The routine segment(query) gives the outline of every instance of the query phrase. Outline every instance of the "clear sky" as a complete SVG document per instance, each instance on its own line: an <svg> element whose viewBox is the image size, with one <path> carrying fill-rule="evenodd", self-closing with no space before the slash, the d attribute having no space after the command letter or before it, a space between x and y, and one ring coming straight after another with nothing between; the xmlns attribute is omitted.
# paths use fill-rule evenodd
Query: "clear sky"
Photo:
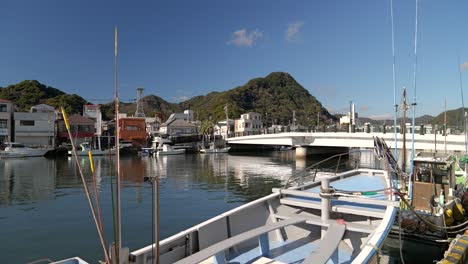
<svg viewBox="0 0 468 264"><path fill-rule="evenodd" d="M75 1L53 0L2 0L0 7L0 87L14 84L26 79L36 79L45 84L70 93L75 93L96 104L113 100L114 70L114 25L119 27L119 90L121 101L127 101L136 98L136 87L145 87L144 95L155 94L170 102L177 102L213 91L224 91L244 84L251 78L262 77L274 71L284 71L289 73L316 97L333 113L346 113L351 100L355 102L360 116L379 117L393 115L392 50L390 10L390 0L277 0L238 0L234 1L212 0L141 0L137 1L85 0ZM419 17L417 57L417 116L424 114L435 115L443 111L445 97L449 110L462 107L458 67L468 66L468 1L419 0ZM413 70L414 61L415 0L394 0L396 71L398 102L400 102L402 85L407 87L410 101L414 98ZM468 71L462 71L462 81L468 87Z"/></svg>

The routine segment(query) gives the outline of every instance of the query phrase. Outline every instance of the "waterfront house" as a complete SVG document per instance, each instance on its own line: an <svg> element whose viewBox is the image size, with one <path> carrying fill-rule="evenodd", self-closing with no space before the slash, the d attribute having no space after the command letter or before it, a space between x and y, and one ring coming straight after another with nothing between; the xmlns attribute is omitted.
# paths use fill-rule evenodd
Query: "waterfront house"
<svg viewBox="0 0 468 264"><path fill-rule="evenodd" d="M41 105L32 106L29 112L14 112L14 141L33 146L55 146L55 124L56 116L54 107L44 104L39 104Z"/></svg>
<svg viewBox="0 0 468 264"><path fill-rule="evenodd" d="M123 118L119 118L120 140L131 141L134 145L139 147L146 146L147 140L146 127L145 118L133 117L125 117Z"/></svg>
<svg viewBox="0 0 468 264"><path fill-rule="evenodd" d="M235 121L231 119L227 120L229 121L224 120L217 122L217 123L214 127L214 135L219 135L223 137L223 139L225 139L227 134L228 136L228 138L233 137L235 129L234 128ZM229 129L228 127L226 124L229 124Z"/></svg>
<svg viewBox="0 0 468 264"><path fill-rule="evenodd" d="M249 112L241 115L240 119L236 119L235 122L235 135L238 136L256 135L260 133L263 128L262 117L260 113L253 112Z"/></svg>
<svg viewBox="0 0 468 264"><path fill-rule="evenodd" d="M160 125L160 134L165 134L171 136L178 136L193 135L198 133L197 127L193 119L193 110L185 110L184 113L175 113L171 114L167 121Z"/></svg>
<svg viewBox="0 0 468 264"><path fill-rule="evenodd" d="M160 130L160 134L166 134L172 136L179 136L192 135L197 134L197 129L196 125L190 122L186 121L182 119L174 119L167 122L161 124Z"/></svg>
<svg viewBox="0 0 468 264"><path fill-rule="evenodd" d="M77 145L84 142L91 142L95 134L95 122L90 119L77 114L75 114L68 117L70 125L71 135L72 133L72 138ZM68 133L66 129L65 124L63 119L59 119L57 122L57 140L58 144L65 143L69 142L70 140L68 136Z"/></svg>
<svg viewBox="0 0 468 264"><path fill-rule="evenodd" d="M13 104L9 101L4 99L0 99L0 142L11 141L12 139L12 120L14 108Z"/></svg>

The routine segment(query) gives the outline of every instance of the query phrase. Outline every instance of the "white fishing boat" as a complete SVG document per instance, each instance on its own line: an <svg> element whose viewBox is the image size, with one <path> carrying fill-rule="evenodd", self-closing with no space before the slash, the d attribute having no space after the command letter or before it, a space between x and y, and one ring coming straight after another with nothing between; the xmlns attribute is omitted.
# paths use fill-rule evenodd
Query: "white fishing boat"
<svg viewBox="0 0 468 264"><path fill-rule="evenodd" d="M92 148L90 143L88 142L84 142L79 145L79 150L76 151L77 155L80 156L88 156L88 154L90 150L93 156L113 155L116 153L115 148L105 149L107 150L96 149ZM72 156L73 155L73 151L69 150L71 151L68 151L68 156Z"/></svg>
<svg viewBox="0 0 468 264"><path fill-rule="evenodd" d="M176 149L172 146L168 144L161 144L157 149L155 153L155 155L176 155L183 154L185 153L185 149Z"/></svg>
<svg viewBox="0 0 468 264"><path fill-rule="evenodd" d="M331 260L335 263L371 263L377 261L378 253L393 223L399 205L391 191L392 181L387 171L370 169L357 169L330 176L323 176L320 180L301 183L289 188L274 189L272 194L249 203L217 216L202 223L161 241L158 250L160 263L294 263L326 263ZM152 263L154 244L132 252L129 257L130 263L146 264Z"/></svg>
<svg viewBox="0 0 468 264"><path fill-rule="evenodd" d="M214 144L211 144L209 148L202 148L200 149L200 153L209 154L224 153L228 153L231 147L227 147L219 148L215 147Z"/></svg>
<svg viewBox="0 0 468 264"><path fill-rule="evenodd" d="M50 148L32 148L24 145L24 144L13 142L4 142L3 145L4 145L4 149L0 151L0 157L5 158L31 157L39 157L44 156L47 152L51 150Z"/></svg>

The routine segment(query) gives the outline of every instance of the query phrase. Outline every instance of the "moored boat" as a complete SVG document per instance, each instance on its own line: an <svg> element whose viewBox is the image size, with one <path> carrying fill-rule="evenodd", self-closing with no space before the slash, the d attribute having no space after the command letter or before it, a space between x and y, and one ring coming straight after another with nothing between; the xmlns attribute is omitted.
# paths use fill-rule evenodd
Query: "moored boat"
<svg viewBox="0 0 468 264"><path fill-rule="evenodd" d="M335 263L371 263L377 260L378 250L382 245L393 223L399 203L393 194L392 180L388 171L371 169L355 169L343 173L332 175L322 175L318 181L309 180L303 177L288 182L298 182L295 187L274 189L272 194L249 203L217 216L202 223L161 241L158 249L160 263L323 263L327 263L330 259ZM154 245L150 245L130 253L130 263L137 263L141 264L152 263Z"/></svg>
<svg viewBox="0 0 468 264"><path fill-rule="evenodd" d="M77 155L80 156L88 156L90 150L93 156L114 155L116 154L115 148L105 149L107 150L96 149L92 148L89 142L84 142L79 145L80 149L76 151ZM68 151L68 156L72 156L73 155L73 151L69 150L71 151Z"/></svg>
<svg viewBox="0 0 468 264"><path fill-rule="evenodd" d="M52 149L46 148L32 148L24 145L24 144L13 142L4 142L3 145L4 145L4 149L0 151L0 157L5 158L10 158L31 157L39 157L44 156L47 152L51 150Z"/></svg>
<svg viewBox="0 0 468 264"><path fill-rule="evenodd" d="M221 153L228 153L230 149L230 147L228 147L218 148L211 144L209 148L202 148L200 149L200 153L210 154Z"/></svg>
<svg viewBox="0 0 468 264"><path fill-rule="evenodd" d="M401 232L405 239L413 239L436 243L444 242L447 238L463 233L467 223L466 218L465 208L468 203L464 197L466 192L465 185L466 180L464 175L456 175L456 157L450 154L443 153L421 152L416 154L413 162L414 172L412 177L409 182L409 193L408 197L404 198L405 205L400 211L400 220L401 224L396 223L392 233L396 233Z"/></svg>
<svg viewBox="0 0 468 264"><path fill-rule="evenodd" d="M155 153L157 155L176 155L183 154L185 153L185 149L176 149L172 146L168 144L161 144L157 149Z"/></svg>

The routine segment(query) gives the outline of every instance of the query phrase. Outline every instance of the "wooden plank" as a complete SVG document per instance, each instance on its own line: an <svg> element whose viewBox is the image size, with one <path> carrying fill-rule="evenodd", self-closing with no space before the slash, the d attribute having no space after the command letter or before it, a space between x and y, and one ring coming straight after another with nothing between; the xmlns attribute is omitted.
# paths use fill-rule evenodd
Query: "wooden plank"
<svg viewBox="0 0 468 264"><path fill-rule="evenodd" d="M305 264L322 264L326 263L332 256L338 247L344 235L346 228L344 224L333 223L329 226L325 237L321 240L319 244L313 251L302 263Z"/></svg>
<svg viewBox="0 0 468 264"><path fill-rule="evenodd" d="M225 250L230 248L247 240L258 237L261 235L277 229L292 225L298 224L306 222L306 218L291 218L286 220L271 224L259 227L237 235L230 238L217 243L206 248L181 260L175 263L180 264L189 264L198 263L214 255L216 255L219 260L220 254L224 254Z"/></svg>

